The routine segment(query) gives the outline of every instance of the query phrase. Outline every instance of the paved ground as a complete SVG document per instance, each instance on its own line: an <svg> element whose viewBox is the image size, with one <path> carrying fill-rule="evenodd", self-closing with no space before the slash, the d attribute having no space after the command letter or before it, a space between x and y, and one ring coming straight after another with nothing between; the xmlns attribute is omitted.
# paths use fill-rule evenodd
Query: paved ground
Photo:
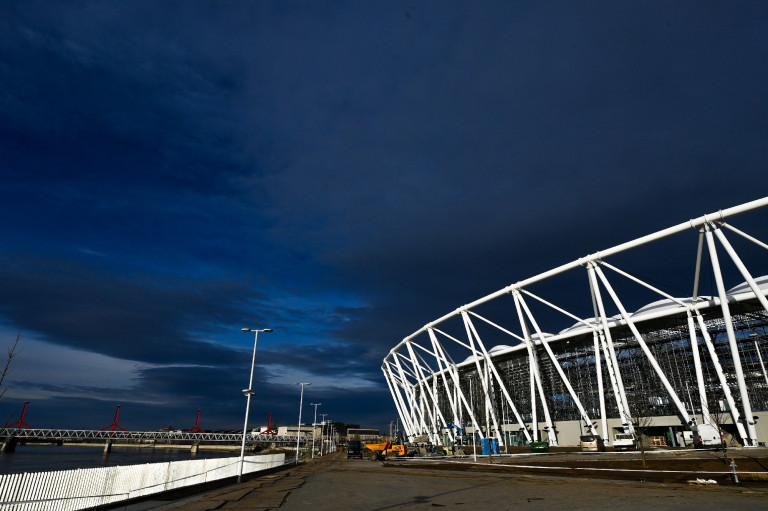
<svg viewBox="0 0 768 511"><path fill-rule="evenodd" d="M186 511L231 510L329 511L350 510L380 511L399 510L423 510L436 508L502 510L523 508L533 510L569 509L610 510L633 509L643 507L656 510L711 510L768 509L768 482L750 482L740 485L694 486L676 483L640 482L633 472L629 481L603 480L577 476L565 477L531 475L518 472L481 472L476 470L435 470L437 465L421 463L386 463L363 460L347 460L345 455L337 453L290 469L152 509ZM600 463L601 457L582 457L582 461ZM499 459L493 470L503 470ZM485 462L479 468L484 470L491 467Z"/></svg>

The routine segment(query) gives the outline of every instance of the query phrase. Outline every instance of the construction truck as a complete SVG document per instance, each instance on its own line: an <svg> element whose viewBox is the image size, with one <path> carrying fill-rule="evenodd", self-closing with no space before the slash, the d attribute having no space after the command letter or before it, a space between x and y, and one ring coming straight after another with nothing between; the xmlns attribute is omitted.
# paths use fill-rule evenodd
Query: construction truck
<svg viewBox="0 0 768 511"><path fill-rule="evenodd" d="M401 443L385 442L379 443L366 443L365 447L371 451L371 460L382 460L388 457L396 457L405 456L408 452L406 445Z"/></svg>

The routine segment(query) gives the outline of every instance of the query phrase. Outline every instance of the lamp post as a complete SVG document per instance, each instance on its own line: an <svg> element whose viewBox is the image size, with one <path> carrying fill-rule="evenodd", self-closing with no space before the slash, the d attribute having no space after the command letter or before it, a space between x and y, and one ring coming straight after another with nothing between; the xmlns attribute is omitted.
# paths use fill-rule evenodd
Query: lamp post
<svg viewBox="0 0 768 511"><path fill-rule="evenodd" d="M237 482L240 483L242 478L244 459L244 455L250 404L251 396L255 394L252 389L253 377L255 362L255 357L258 335L259 332L272 332L272 328L262 329L258 329L242 328L241 330L245 332L254 332L254 343L252 361L248 388L242 391L247 398L244 423L243 435L241 449L239 472Z"/></svg>
<svg viewBox="0 0 768 511"><path fill-rule="evenodd" d="M474 462L477 462L476 449L476 440L475 425L476 423L474 415L473 394L473 388L472 384L474 377L470 374L468 378L469 382L470 390L471 408L471 412L473 427L472 441L473 445L473 456Z"/></svg>
<svg viewBox="0 0 768 511"><path fill-rule="evenodd" d="M314 458L315 439L316 435L316 427L317 407L323 404L321 403L310 403L310 405L315 407L314 410L314 417L313 421L312 438L313 436L312 445L312 453L311 457Z"/></svg>
<svg viewBox="0 0 768 511"><path fill-rule="evenodd" d="M322 419L321 426L321 440L320 453L321 457L323 455L324 447L324 443L325 427L326 421L325 417L329 414L320 414Z"/></svg>
<svg viewBox="0 0 768 511"><path fill-rule="evenodd" d="M296 464L298 464L299 458L299 447L301 427L301 419L303 403L303 394L305 385L312 385L308 382L300 383L297 382L296 385L301 385L300 401L299 414L299 418L297 436L296 459Z"/></svg>

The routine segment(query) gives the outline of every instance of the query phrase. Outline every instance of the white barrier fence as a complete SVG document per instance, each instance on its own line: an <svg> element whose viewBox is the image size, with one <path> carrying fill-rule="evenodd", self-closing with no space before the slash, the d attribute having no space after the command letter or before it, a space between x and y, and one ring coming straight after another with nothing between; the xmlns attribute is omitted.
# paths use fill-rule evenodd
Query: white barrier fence
<svg viewBox="0 0 768 511"><path fill-rule="evenodd" d="M220 458L108 467L33 473L11 474L0 476L0 509L12 511L45 511L49 510L74 511L112 503L217 480L238 475L240 457ZM251 473L279 466L285 463L285 453L270 455L246 456L243 473Z"/></svg>

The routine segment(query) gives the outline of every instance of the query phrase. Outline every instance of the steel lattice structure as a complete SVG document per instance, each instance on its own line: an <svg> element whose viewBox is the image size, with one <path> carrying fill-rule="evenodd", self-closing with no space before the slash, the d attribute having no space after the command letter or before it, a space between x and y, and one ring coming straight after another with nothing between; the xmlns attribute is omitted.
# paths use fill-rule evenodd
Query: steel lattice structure
<svg viewBox="0 0 768 511"><path fill-rule="evenodd" d="M460 431L471 431L475 438L496 438L502 446L546 439L552 445L574 442L582 430L609 439L610 425L632 433L639 416L651 416L686 429L695 423L730 423L734 439L746 447L767 441L768 429L756 424L761 412L768 412L768 376L764 362L768 347L768 275L768 244L730 224L738 214L763 214L768 197L745 204L709 214L582 258L498 290L425 325L395 346L383 360L382 370L407 435L411 440L424 436L436 444L456 442ZM638 275L661 274L662 281Z"/></svg>
<svg viewBox="0 0 768 511"><path fill-rule="evenodd" d="M41 428L37 429L29 428L2 428L0 432L0 439L14 438L21 439L32 439L52 441L57 440L122 440L136 442L150 441L185 442L220 442L236 444L242 441L243 433L219 433L172 431L134 431L76 430ZM249 434L245 436L247 443L271 443L291 445L297 443L297 437L288 435L266 435L262 436ZM299 440L304 444L306 441L306 436L302 436Z"/></svg>

